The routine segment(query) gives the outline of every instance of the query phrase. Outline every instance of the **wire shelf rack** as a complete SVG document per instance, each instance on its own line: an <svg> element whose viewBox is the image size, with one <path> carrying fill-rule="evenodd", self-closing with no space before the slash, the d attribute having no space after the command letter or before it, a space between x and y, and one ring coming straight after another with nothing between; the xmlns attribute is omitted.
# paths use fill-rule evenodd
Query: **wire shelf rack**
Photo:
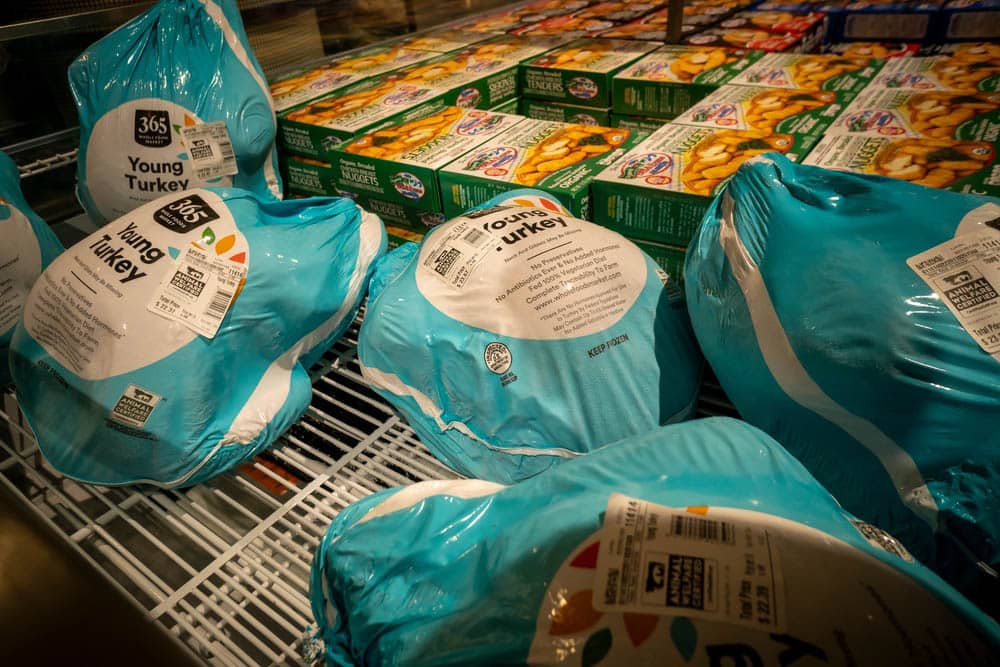
<svg viewBox="0 0 1000 667"><path fill-rule="evenodd" d="M0 420L0 480L88 560L109 584L125 592L135 605L208 665L309 665L316 661L317 647L310 639L313 621L308 593L311 556L330 522L347 505L378 490L423 480L455 478L455 474L434 459L405 422L364 384L355 356L360 317L314 370L313 402L304 417L258 459L195 487L182 490L89 486L61 477L45 461L11 394L5 394ZM710 381L702 390L699 415L734 414L720 390Z"/></svg>

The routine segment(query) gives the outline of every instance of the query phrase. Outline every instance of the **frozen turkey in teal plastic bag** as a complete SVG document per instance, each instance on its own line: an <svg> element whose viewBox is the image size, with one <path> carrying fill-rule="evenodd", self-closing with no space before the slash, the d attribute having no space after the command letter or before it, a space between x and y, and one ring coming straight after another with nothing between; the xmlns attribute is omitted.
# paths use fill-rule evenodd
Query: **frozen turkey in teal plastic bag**
<svg viewBox="0 0 1000 667"><path fill-rule="evenodd" d="M69 66L69 81L79 112L81 134L76 193L91 219L100 224L113 220L144 203L164 195L206 185L241 187L262 196L281 197L275 147L276 123L270 93L262 71L250 47L235 0L163 0L89 47Z"/></svg>
<svg viewBox="0 0 1000 667"><path fill-rule="evenodd" d="M420 245L404 244L379 263L373 279L367 314L359 336L359 357L365 379L402 413L435 456L466 475L504 482L527 478L560 461L692 414L702 362L673 281L632 242L605 228L571 217L557 202L540 191L519 190L496 197L480 207L431 230Z"/></svg>
<svg viewBox="0 0 1000 667"><path fill-rule="evenodd" d="M310 589L326 664L381 666L538 665L717 666L919 665L992 666L1000 650L1000 628L942 580L915 561L891 536L853 518L774 440L744 422L719 417L671 425L573 460L511 487L475 480L435 481L381 491L346 508L335 518L314 556Z"/></svg>
<svg viewBox="0 0 1000 667"><path fill-rule="evenodd" d="M888 179L841 173L796 164L774 155L747 161L709 211L688 251L685 276L689 308L697 337L708 360L740 414L784 444L849 511L897 536L920 559L985 607L1000 613L997 573L1000 562L1000 358L1000 300L1000 200L924 188Z"/></svg>
<svg viewBox="0 0 1000 667"><path fill-rule="evenodd" d="M312 396L308 369L351 323L363 299L374 260L386 249L382 222L347 199L262 200L247 191L207 187L157 199L105 226L67 250L46 269L31 292L12 343L11 365L20 404L46 458L61 474L98 484L154 483L165 486L191 485L248 459L270 444L306 410Z"/></svg>
<svg viewBox="0 0 1000 667"><path fill-rule="evenodd" d="M64 248L47 223L31 210L20 189L20 179L18 167L5 153L0 152L0 388L10 383L8 360L8 349L16 325L21 315L23 304L32 286L42 271Z"/></svg>

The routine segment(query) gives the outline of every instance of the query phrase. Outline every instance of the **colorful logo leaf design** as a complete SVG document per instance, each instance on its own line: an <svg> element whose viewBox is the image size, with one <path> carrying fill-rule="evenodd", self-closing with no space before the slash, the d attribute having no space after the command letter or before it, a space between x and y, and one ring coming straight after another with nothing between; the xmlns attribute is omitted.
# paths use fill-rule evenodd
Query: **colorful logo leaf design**
<svg viewBox="0 0 1000 667"><path fill-rule="evenodd" d="M591 667L598 664L609 652L612 646L613 636L610 628L603 628L589 637L583 647L581 658L581 663L582 667Z"/></svg>
<svg viewBox="0 0 1000 667"><path fill-rule="evenodd" d="M655 615L630 613L623 613L623 620L625 628L630 640L634 647L638 647L648 639L653 633L659 621L659 617Z"/></svg>
<svg viewBox="0 0 1000 667"><path fill-rule="evenodd" d="M180 252L178 248L169 245L168 249L168 253L171 258L175 260L179 257Z"/></svg>
<svg viewBox="0 0 1000 667"><path fill-rule="evenodd" d="M671 625L670 632L671 639L686 662L690 662L694 655L697 644L697 631L691 620L686 617L675 617Z"/></svg>
<svg viewBox="0 0 1000 667"><path fill-rule="evenodd" d="M202 232L202 242L206 244L206 245L210 245L215 242L216 238L214 231L210 227L206 227Z"/></svg>
<svg viewBox="0 0 1000 667"><path fill-rule="evenodd" d="M603 614L592 607L592 590L586 589L575 593L567 599L563 600L560 606L552 612L549 634L555 636L576 634L596 624L601 618Z"/></svg>
<svg viewBox="0 0 1000 667"><path fill-rule="evenodd" d="M232 234L217 239L215 232L211 227L206 227L202 232L201 241L203 245L193 241L191 245L201 250L206 250L207 247L214 246L215 254L221 256L232 250L236 243L236 236ZM233 255L228 258L232 262L241 264L246 263L246 252L242 251ZM172 251L171 256L176 259Z"/></svg>
<svg viewBox="0 0 1000 667"><path fill-rule="evenodd" d="M577 555L570 564L573 567L587 569L596 569L600 543L599 541L590 545Z"/></svg>

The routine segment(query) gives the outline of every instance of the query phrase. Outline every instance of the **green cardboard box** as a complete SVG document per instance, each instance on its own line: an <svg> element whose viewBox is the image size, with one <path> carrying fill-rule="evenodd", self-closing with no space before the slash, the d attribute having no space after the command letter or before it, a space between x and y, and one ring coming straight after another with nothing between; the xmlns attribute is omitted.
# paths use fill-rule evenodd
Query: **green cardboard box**
<svg viewBox="0 0 1000 667"><path fill-rule="evenodd" d="M612 78L621 70L656 48L654 44L611 39L583 38L571 42L521 64L519 76L521 96L553 100L577 105L608 108L611 104Z"/></svg>
<svg viewBox="0 0 1000 667"><path fill-rule="evenodd" d="M671 119L683 112L762 58L765 52L729 48L667 45L660 48L626 68L613 78L612 109L616 114Z"/></svg>
<svg viewBox="0 0 1000 667"><path fill-rule="evenodd" d="M743 161L753 156L772 151L789 153L794 147L792 135L768 134L755 131L723 130L670 123L662 127L595 177L591 184L594 210L594 221L628 236L663 244L686 247L715 195Z"/></svg>
<svg viewBox="0 0 1000 667"><path fill-rule="evenodd" d="M928 57L898 58L887 61L873 82L871 87L924 90L952 90L966 92L1000 92L1000 74L995 57L991 58L987 53L975 53L976 44L943 46L952 54Z"/></svg>
<svg viewBox="0 0 1000 667"><path fill-rule="evenodd" d="M424 231L433 226L443 223L447 218L439 211L431 211L423 210L397 203L374 198L364 194L342 191L342 195L352 198L362 208L379 216L385 224L406 228L415 231Z"/></svg>
<svg viewBox="0 0 1000 667"><path fill-rule="evenodd" d="M679 284L683 284L683 271L686 249L681 247L666 245L638 239L631 239L636 245L650 256L668 275L674 281Z"/></svg>
<svg viewBox="0 0 1000 667"><path fill-rule="evenodd" d="M899 178L914 183L963 193L1000 196L1000 180L993 174L1000 173L996 140L1000 124L987 122L981 129L992 133L992 141L977 140L973 134L968 140L940 139L925 137L882 137L847 135L829 135L817 144L803 162L831 169ZM955 168L960 164L969 166L961 169Z"/></svg>
<svg viewBox="0 0 1000 667"><path fill-rule="evenodd" d="M610 117L612 127L619 127L635 131L641 131L651 133L657 130L669 121L664 119L630 116L611 112Z"/></svg>
<svg viewBox="0 0 1000 667"><path fill-rule="evenodd" d="M802 158L817 143L847 105L849 98L843 93L776 88L728 85L720 88L677 117L674 124L791 135L794 141L789 157Z"/></svg>
<svg viewBox="0 0 1000 667"><path fill-rule="evenodd" d="M765 56L733 78L728 83L739 85L830 91L844 93L852 98L872 82L886 61L862 57L846 57L833 54L800 54L772 53ZM914 59L893 59L905 61Z"/></svg>
<svg viewBox="0 0 1000 667"><path fill-rule="evenodd" d="M388 125L340 145L330 155L337 185L340 189L426 211L442 211L442 199L438 179L438 170L522 121L523 117L489 111L448 106L430 115L403 123Z"/></svg>
<svg viewBox="0 0 1000 667"><path fill-rule="evenodd" d="M496 35L467 47L462 50L473 56L483 58L499 58L520 62L532 59L553 49L572 41L571 38L554 35Z"/></svg>
<svg viewBox="0 0 1000 667"><path fill-rule="evenodd" d="M527 98L521 98L519 112L523 115L533 119L604 126L611 127L610 110L607 109L564 104Z"/></svg>
<svg viewBox="0 0 1000 667"><path fill-rule="evenodd" d="M492 111L500 113L515 114L519 114L520 98L516 98L500 104L490 109Z"/></svg>
<svg viewBox="0 0 1000 667"><path fill-rule="evenodd" d="M421 243L426 232L408 227L396 225L386 225L385 230L386 228L388 246L390 250L409 242L417 243Z"/></svg>
<svg viewBox="0 0 1000 667"><path fill-rule="evenodd" d="M312 196L338 196L340 192L336 185L335 173L333 167L328 163L319 160L291 155L284 155L280 160L285 184L289 191Z"/></svg>
<svg viewBox="0 0 1000 667"><path fill-rule="evenodd" d="M500 193L524 187L535 187L550 193L562 202L574 216L589 218L589 181L618 157L639 143L646 135L620 129L527 119L440 170L439 174L445 215L450 219Z"/></svg>
<svg viewBox="0 0 1000 667"><path fill-rule="evenodd" d="M439 28L418 35L408 36L394 42L393 43L404 48L441 53L446 53L462 49L472 44L483 41L491 37L491 34L447 28Z"/></svg>
<svg viewBox="0 0 1000 667"><path fill-rule="evenodd" d="M285 152L331 162L333 149L341 142L386 124L400 122L427 115L446 106L444 90L399 82L392 74L365 80L348 88L278 114L279 135Z"/></svg>
<svg viewBox="0 0 1000 667"><path fill-rule="evenodd" d="M270 88L276 112L280 112L340 90L369 77L377 76L435 57L431 52L403 48L398 45L391 44L368 47L347 55L333 57L318 65L301 69L271 82Z"/></svg>
<svg viewBox="0 0 1000 667"><path fill-rule="evenodd" d="M468 108L480 108L487 109L517 98L517 62L502 58L471 55L468 50L439 55L416 65L400 70L395 73L401 83L424 87L430 87L443 90L445 104Z"/></svg>

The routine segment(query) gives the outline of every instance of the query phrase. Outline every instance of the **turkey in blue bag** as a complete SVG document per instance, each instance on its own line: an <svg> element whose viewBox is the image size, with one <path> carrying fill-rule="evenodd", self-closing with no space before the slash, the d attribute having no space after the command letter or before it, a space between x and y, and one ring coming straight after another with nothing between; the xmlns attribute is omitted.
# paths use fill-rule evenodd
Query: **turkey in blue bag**
<svg viewBox="0 0 1000 667"><path fill-rule="evenodd" d="M263 196L281 197L275 148L276 124L269 88L250 47L235 0L163 0L89 47L69 66L69 81L79 112L81 127L77 195L89 215L98 225L114 219L157 197L204 185L241 187Z"/></svg>
<svg viewBox="0 0 1000 667"><path fill-rule="evenodd" d="M510 487L476 480L436 481L381 491L346 508L334 520L315 554L310 585L313 612L327 665L568 665L734 667L850 665L910 665L993 666L1000 649L1000 627L912 557L892 536L852 517L777 442L742 421L717 418L672 425L594 452Z"/></svg>
<svg viewBox="0 0 1000 667"><path fill-rule="evenodd" d="M1000 354L1000 199L935 190L883 178L827 171L771 155L746 162L707 214L688 253L685 273L689 308L697 337L711 366L741 415L785 445L850 512L894 534L919 557L975 600L997 611L1000 551Z"/></svg>
<svg viewBox="0 0 1000 667"><path fill-rule="evenodd" d="M63 250L62 245L47 223L31 210L21 191L18 166L5 153L0 152L0 245L0 388L10 383L8 360L8 348L25 300L31 288L44 268Z"/></svg>
<svg viewBox="0 0 1000 667"><path fill-rule="evenodd" d="M462 474L505 483L527 478L558 462L668 422L684 419L693 412L702 364L675 282L632 242L610 230L572 217L558 202L539 191L519 190L496 197L478 208L430 230L421 245L405 244L388 255L376 268L366 317L359 335L359 357L365 379L402 413L435 456Z"/></svg>
<svg viewBox="0 0 1000 667"><path fill-rule="evenodd" d="M203 188L157 199L105 226L66 251L44 271L29 296L12 343L11 365L21 406L48 461L61 473L87 482L110 485L143 482L172 486L193 484L248 459L269 445L304 412L312 398L308 369L353 320L364 295L373 261L386 249L382 222L346 199L263 200L241 189Z"/></svg>

